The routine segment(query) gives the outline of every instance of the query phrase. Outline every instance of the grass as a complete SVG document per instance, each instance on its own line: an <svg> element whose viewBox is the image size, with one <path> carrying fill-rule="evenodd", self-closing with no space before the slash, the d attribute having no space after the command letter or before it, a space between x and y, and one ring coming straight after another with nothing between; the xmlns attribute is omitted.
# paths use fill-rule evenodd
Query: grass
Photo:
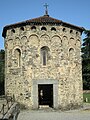
<svg viewBox="0 0 90 120"><path fill-rule="evenodd" d="M90 103L90 93L83 93L83 98L84 102Z"/></svg>

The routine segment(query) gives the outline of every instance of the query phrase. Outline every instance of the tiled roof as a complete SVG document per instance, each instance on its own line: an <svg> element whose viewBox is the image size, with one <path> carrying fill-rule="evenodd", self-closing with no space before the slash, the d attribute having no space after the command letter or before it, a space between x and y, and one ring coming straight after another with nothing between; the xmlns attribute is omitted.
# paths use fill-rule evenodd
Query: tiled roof
<svg viewBox="0 0 90 120"><path fill-rule="evenodd" d="M49 15L45 15L37 18L35 18L21 22L18 23L5 26L3 30L2 36L5 37L7 29L18 27L26 25L30 24L29 25L35 24L33 25L40 25L45 24L43 25L50 24L55 25L53 24L60 25L61 24L66 26L70 26L75 28L81 31L85 30L84 29L84 28L73 25L62 21L51 17Z"/></svg>
<svg viewBox="0 0 90 120"><path fill-rule="evenodd" d="M59 20L58 20L49 16L50 15L45 15L43 16L29 20L25 21L27 22L40 23L52 23L53 24L54 23L59 24L63 21Z"/></svg>

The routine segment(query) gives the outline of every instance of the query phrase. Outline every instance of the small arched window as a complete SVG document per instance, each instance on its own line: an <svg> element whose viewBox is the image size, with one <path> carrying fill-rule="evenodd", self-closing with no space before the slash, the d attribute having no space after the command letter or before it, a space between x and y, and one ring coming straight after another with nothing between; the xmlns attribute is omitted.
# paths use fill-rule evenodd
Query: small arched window
<svg viewBox="0 0 90 120"><path fill-rule="evenodd" d="M11 31L11 35L12 35L16 32L15 31L13 28Z"/></svg>
<svg viewBox="0 0 90 120"><path fill-rule="evenodd" d="M45 46L41 48L41 61L43 65L46 65L48 60L48 56L49 48L46 46Z"/></svg>
<svg viewBox="0 0 90 120"><path fill-rule="evenodd" d="M21 27L20 30L23 31L24 31L24 27Z"/></svg>
<svg viewBox="0 0 90 120"><path fill-rule="evenodd" d="M36 30L36 28L37 27L33 26L32 25L31 30Z"/></svg>
<svg viewBox="0 0 90 120"><path fill-rule="evenodd" d="M65 32L66 32L66 28L63 28L62 31Z"/></svg>
<svg viewBox="0 0 90 120"><path fill-rule="evenodd" d="M24 27L20 27L20 31L19 29L20 34L23 34L24 30Z"/></svg>
<svg viewBox="0 0 90 120"><path fill-rule="evenodd" d="M56 29L57 28L53 27L52 26L51 31L56 31Z"/></svg>
<svg viewBox="0 0 90 120"><path fill-rule="evenodd" d="M21 63L21 53L20 49L15 49L15 53L14 51L15 57L15 63L14 61L15 67L20 67Z"/></svg>
<svg viewBox="0 0 90 120"><path fill-rule="evenodd" d="M41 30L47 31L46 27L42 27Z"/></svg>
<svg viewBox="0 0 90 120"><path fill-rule="evenodd" d="M77 37L79 34L79 32L76 32Z"/></svg>
<svg viewBox="0 0 90 120"><path fill-rule="evenodd" d="M75 49L71 48L69 50L69 56L70 60L73 60L74 58L74 50Z"/></svg>
<svg viewBox="0 0 90 120"><path fill-rule="evenodd" d="M70 30L70 33L73 33L73 30Z"/></svg>
<svg viewBox="0 0 90 120"><path fill-rule="evenodd" d="M15 33L15 30L13 29L10 31L13 33Z"/></svg>

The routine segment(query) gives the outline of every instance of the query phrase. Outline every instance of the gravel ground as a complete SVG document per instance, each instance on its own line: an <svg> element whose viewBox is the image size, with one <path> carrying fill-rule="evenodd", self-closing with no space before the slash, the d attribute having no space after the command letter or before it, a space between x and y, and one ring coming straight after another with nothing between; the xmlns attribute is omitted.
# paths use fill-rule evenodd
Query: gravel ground
<svg viewBox="0 0 90 120"><path fill-rule="evenodd" d="M17 120L90 120L90 110L85 109L83 110L74 110L62 112L63 111L57 111L49 109L44 109L46 110L33 110L21 111L19 115Z"/></svg>

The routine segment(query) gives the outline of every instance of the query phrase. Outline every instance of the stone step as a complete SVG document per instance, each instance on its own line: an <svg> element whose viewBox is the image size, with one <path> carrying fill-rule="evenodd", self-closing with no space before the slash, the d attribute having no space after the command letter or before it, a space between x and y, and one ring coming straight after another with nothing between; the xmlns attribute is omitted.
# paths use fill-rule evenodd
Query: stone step
<svg viewBox="0 0 90 120"><path fill-rule="evenodd" d="M49 105L40 105L39 108L50 108Z"/></svg>

